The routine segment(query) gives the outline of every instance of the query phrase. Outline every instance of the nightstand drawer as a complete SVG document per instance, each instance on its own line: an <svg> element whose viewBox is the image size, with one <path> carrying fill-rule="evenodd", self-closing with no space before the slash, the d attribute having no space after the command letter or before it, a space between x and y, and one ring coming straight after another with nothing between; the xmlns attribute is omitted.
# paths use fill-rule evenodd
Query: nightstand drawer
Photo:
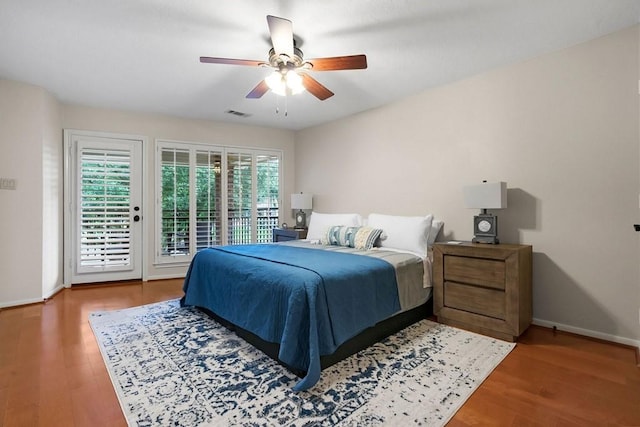
<svg viewBox="0 0 640 427"><path fill-rule="evenodd" d="M296 229L290 228L286 229L278 228L273 228L273 242L280 242L301 239L305 239L307 235L307 229Z"/></svg>
<svg viewBox="0 0 640 427"><path fill-rule="evenodd" d="M495 318L503 320L506 318L506 306L505 293L501 291L497 290L450 282L444 282L444 306Z"/></svg>
<svg viewBox="0 0 640 427"><path fill-rule="evenodd" d="M501 260L495 260L447 255L444 256L444 280L471 284L503 290L505 289L505 263Z"/></svg>

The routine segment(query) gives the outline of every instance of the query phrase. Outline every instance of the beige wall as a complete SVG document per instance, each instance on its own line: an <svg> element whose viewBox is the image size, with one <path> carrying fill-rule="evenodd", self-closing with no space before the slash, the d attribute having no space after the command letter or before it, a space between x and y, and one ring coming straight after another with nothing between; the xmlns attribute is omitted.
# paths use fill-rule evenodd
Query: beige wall
<svg viewBox="0 0 640 427"><path fill-rule="evenodd" d="M57 194L57 177L60 171L59 155L61 138L58 103L50 94L38 87L0 79L0 177L16 179L16 191L0 190L0 270L0 307L35 302L49 296L61 283L60 271L61 261L61 223L57 222L61 207Z"/></svg>
<svg viewBox="0 0 640 427"><path fill-rule="evenodd" d="M413 215L431 212L446 222L442 239L471 239L473 211L463 208L462 187L467 184L501 180L508 182L508 209L499 211L501 241L532 244L534 249L534 316L537 322L636 345L640 344L639 306L640 286L638 234L633 232L632 224L640 219L638 210L639 184L638 26L590 42L425 92L403 101L322 126L296 133L296 189L314 194L314 209L321 212L358 212L364 216L372 212Z"/></svg>
<svg viewBox="0 0 640 427"><path fill-rule="evenodd" d="M147 250L144 254L144 262L145 278L152 279L183 276L186 272L186 266L172 267L154 265L154 257L152 251L154 247L154 220L153 205L155 184L154 179L154 153L153 149L156 139L164 139L239 146L278 149L283 150L284 195L283 200L284 207L282 211L288 221L291 215L288 195L294 190L292 186L295 172L294 159L294 134L290 131L258 127L230 124L201 120L191 120L159 115L133 113L76 106L63 106L62 121L64 128L136 135L146 137L148 144L143 148L147 167L145 174L147 186L144 190L147 212L143 213L145 229Z"/></svg>

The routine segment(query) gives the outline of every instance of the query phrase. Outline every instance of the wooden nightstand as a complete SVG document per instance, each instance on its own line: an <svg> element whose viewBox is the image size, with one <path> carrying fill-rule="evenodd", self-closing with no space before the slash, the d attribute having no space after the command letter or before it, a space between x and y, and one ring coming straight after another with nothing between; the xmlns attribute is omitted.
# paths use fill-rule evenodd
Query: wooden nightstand
<svg viewBox="0 0 640 427"><path fill-rule="evenodd" d="M436 243L433 249L434 261L433 265L434 283L434 312L439 322L509 341L515 341L526 329L530 325L532 318L532 245L490 244L464 243L459 244Z"/></svg>
<svg viewBox="0 0 640 427"><path fill-rule="evenodd" d="M305 239L307 235L307 229L299 229L289 228L285 229L281 228L273 228L273 242L280 242L284 241L301 239Z"/></svg>

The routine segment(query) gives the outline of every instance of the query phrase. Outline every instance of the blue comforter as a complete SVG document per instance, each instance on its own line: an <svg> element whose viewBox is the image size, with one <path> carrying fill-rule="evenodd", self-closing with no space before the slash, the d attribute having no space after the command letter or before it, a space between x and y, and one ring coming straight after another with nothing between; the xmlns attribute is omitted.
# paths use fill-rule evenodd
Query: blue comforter
<svg viewBox="0 0 640 427"><path fill-rule="evenodd" d="M257 335L264 340L280 344L279 359L294 368L306 371L306 376L295 386L294 390L304 390L313 386L320 377L320 356L333 353L338 346L361 331L392 315L400 310L394 266L383 260L366 256L273 244L248 245L218 246L198 252L192 261L185 279L182 304L207 308L223 318Z"/></svg>

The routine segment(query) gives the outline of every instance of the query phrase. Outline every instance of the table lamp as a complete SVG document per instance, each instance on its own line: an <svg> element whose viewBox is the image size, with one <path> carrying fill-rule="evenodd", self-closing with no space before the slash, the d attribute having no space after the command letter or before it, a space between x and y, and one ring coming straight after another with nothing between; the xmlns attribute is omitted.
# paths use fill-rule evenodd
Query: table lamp
<svg viewBox="0 0 640 427"><path fill-rule="evenodd" d="M472 242L477 243L499 244L497 236L498 228L497 216L487 212L487 209L502 209L507 207L507 187L505 182L488 183L484 180L482 184L466 186L463 189L465 207L470 208L481 209L481 214L474 216L474 237Z"/></svg>

